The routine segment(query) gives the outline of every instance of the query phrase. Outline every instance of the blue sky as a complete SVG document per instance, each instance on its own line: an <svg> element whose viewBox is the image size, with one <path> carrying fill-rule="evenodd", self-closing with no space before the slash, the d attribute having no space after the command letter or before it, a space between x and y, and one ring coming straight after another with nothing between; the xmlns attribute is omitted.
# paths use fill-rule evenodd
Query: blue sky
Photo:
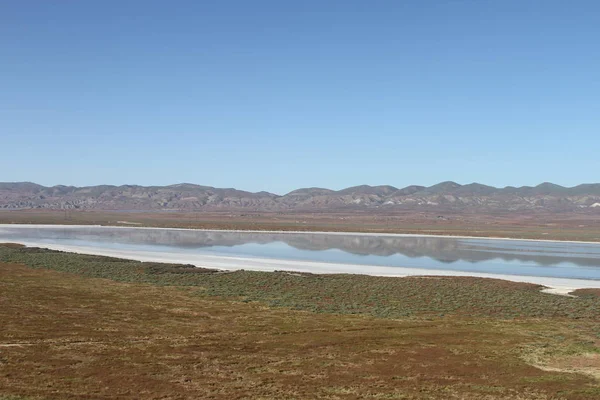
<svg viewBox="0 0 600 400"><path fill-rule="evenodd" d="M214 1L26 1L0 2L0 181L32 181L46 185L167 184L183 182L283 193L299 187L319 186L337 189L358 184L429 185L448 179L467 184L474 181L494 185L534 185L547 180L568 186L600 180L600 3L596 1Z"/></svg>

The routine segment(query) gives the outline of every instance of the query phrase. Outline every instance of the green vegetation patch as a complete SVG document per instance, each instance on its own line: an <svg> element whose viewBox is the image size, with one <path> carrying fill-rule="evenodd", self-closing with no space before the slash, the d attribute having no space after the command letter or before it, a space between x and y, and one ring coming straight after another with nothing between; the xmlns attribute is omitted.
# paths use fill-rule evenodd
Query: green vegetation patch
<svg viewBox="0 0 600 400"><path fill-rule="evenodd" d="M390 318L408 318L413 317L444 318L449 316L488 317L504 319L525 318L539 318L600 319L600 296L586 296L575 298L541 293L537 285L490 279L467 277L415 277L399 278L341 274L321 275L281 272L264 272L248 271L224 272L185 265L146 263L107 257L75 254L36 248L25 248L0 246L0 262L21 263L33 268L51 269L96 278L106 278L122 282L143 283L166 286L187 286L199 288L198 295L231 298L248 302L259 301L272 306L283 307L320 313L359 314Z"/></svg>

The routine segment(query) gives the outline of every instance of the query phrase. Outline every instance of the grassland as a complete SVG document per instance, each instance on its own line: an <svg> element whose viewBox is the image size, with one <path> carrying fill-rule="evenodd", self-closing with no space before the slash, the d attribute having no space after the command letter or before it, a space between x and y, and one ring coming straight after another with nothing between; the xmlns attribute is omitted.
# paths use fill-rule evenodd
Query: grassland
<svg viewBox="0 0 600 400"><path fill-rule="evenodd" d="M574 298L541 293L534 285L473 278L385 278L345 275L320 276L307 274L240 272L224 273L178 265L157 264L0 245L0 400L59 399L282 399L592 399L600 397L600 297L591 291Z"/></svg>
<svg viewBox="0 0 600 400"><path fill-rule="evenodd" d="M574 240L600 242L600 214L594 211L559 213L540 211L529 211L521 214L515 211L484 214L451 211L441 212L417 212L413 210L392 212L372 210L368 212L357 211L323 212L201 212L134 212L62 210L0 210L0 224L12 223L33 224L89 224L133 227L137 226L187 228L249 230L298 231L361 232L451 235L458 236L503 237L533 239Z"/></svg>

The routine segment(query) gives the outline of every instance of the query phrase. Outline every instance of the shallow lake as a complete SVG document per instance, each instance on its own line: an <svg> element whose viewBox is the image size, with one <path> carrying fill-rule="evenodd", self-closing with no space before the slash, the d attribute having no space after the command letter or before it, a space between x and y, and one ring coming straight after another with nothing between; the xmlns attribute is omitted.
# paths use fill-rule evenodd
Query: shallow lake
<svg viewBox="0 0 600 400"><path fill-rule="evenodd" d="M268 233L101 227L32 227L1 225L0 230L0 242L24 242L41 244L76 246L81 249L106 249L134 251L144 255L165 252L187 255L209 255L214 256L324 262L328 263L417 268L454 271L600 280L600 244L464 238L387 235L333 234L317 233Z"/></svg>

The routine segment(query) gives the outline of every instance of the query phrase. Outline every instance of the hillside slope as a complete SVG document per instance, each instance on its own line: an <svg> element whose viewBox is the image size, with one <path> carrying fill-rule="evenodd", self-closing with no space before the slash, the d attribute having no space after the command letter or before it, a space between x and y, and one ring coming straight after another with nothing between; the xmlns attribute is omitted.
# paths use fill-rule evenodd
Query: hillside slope
<svg viewBox="0 0 600 400"><path fill-rule="evenodd" d="M553 211L600 210L600 184L585 184L569 188L546 182L534 187L513 187L497 188L477 183L463 185L453 182L444 182L428 187L413 185L399 189L392 186L358 186L336 191L323 188L304 188L295 190L282 196L266 192L255 193L229 188L218 188L189 184L179 184L167 186L143 186L131 185L115 186L105 185L85 187L61 186L46 187L29 182L17 183L0 183L0 209L59 209L134 210L238 210L243 209L263 211L310 210L321 211L356 209L367 210L376 208L407 209L499 210L510 211L542 209Z"/></svg>

